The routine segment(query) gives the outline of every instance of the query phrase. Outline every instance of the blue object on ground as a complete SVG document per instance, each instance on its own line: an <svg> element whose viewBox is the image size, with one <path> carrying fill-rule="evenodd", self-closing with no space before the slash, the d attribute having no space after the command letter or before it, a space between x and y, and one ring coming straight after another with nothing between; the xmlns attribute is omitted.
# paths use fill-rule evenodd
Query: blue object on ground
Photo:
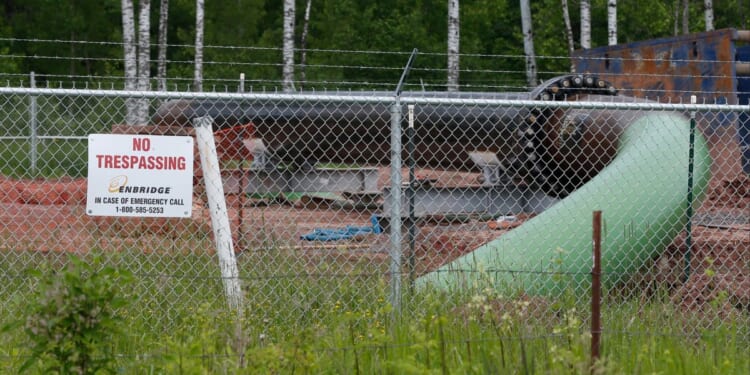
<svg viewBox="0 0 750 375"><path fill-rule="evenodd" d="M357 235L368 234L373 233L378 234L382 233L382 229L379 224L376 216L374 214L370 220L372 224L371 226L346 226L345 228L327 229L316 228L313 232L302 235L300 238L304 240L313 241L331 241L349 239Z"/></svg>

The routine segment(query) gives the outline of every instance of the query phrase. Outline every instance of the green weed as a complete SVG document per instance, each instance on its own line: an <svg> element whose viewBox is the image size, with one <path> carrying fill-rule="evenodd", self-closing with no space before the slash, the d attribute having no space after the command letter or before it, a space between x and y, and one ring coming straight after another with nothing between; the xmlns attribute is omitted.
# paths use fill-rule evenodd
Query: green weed
<svg viewBox="0 0 750 375"><path fill-rule="evenodd" d="M573 374L591 372L587 308L572 304L567 293L560 293L563 301L525 297L516 292L483 286L470 294L418 290L404 295L402 311L394 311L389 302L387 274L367 272L372 265L354 265L332 259L325 272L307 273L304 259L292 260L295 254L272 249L239 255L238 260L246 305L241 315L228 310L214 255L160 252L145 254L133 250L98 255L99 266L83 269L88 262L63 268L64 259L29 253L7 254L0 262L0 295L9 302L2 306L4 316L52 316L51 302L40 304L36 290L62 290L62 275L73 273L68 278L73 285L91 283L89 275L118 274L114 265L136 271L127 287L130 299L127 304L108 302L107 287L85 293L102 296L97 304L109 307L110 321L89 335L98 341L76 341L76 351L91 350L87 357L55 352L55 335L48 334L35 351L26 348L32 339L22 330L6 330L0 348L0 368L12 374L19 370L64 372L61 364L65 358L82 358L87 369L100 368L126 373L315 374L319 373L378 374L490 374L494 373ZM601 360L592 365L596 374L645 373L702 373L747 374L749 369L747 316L740 312L721 324L706 325L704 330L690 334L685 327L696 326L694 318L673 305L668 297L645 300L604 300ZM21 275L12 273L18 264L42 271ZM91 309L70 309L80 316ZM105 278L99 283L119 289ZM341 277L341 269L351 276Z"/></svg>
<svg viewBox="0 0 750 375"><path fill-rule="evenodd" d="M63 374L93 374L103 370L114 370L115 352L109 343L112 338L122 333L124 321L115 313L127 304L128 299L124 296L122 287L130 280L128 274L111 267L97 267L96 261L91 264L71 255L70 263L58 273L49 273L43 274L37 270L29 272L41 279L38 289L31 293L26 307L28 312L24 320L11 323L5 330L19 326L23 328L29 347L28 359L18 369L22 372L35 368L45 372L51 372Z"/></svg>

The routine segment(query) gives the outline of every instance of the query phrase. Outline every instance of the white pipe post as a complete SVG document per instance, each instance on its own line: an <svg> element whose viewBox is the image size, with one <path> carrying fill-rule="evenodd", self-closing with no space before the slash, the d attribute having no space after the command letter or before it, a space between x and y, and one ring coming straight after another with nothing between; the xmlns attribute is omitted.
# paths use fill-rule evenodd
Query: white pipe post
<svg viewBox="0 0 750 375"><path fill-rule="evenodd" d="M229 306L241 313L242 299L242 294L239 281L239 274L233 247L233 243L223 186L212 127L213 120L210 116L194 118L193 122L207 196L212 226L225 292Z"/></svg>

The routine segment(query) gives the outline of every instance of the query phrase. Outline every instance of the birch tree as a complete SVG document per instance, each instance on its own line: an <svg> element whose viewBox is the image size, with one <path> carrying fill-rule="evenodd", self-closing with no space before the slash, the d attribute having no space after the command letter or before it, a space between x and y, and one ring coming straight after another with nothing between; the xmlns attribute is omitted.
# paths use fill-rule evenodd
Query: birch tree
<svg viewBox="0 0 750 375"><path fill-rule="evenodd" d="M166 91L166 60L167 48L168 16L169 0L160 0L160 13L158 29L158 46L157 69L157 87L158 91Z"/></svg>
<svg viewBox="0 0 750 375"><path fill-rule="evenodd" d="M618 43L617 40L617 0L608 0L607 10L608 18L608 45L615 45Z"/></svg>
<svg viewBox="0 0 750 375"><path fill-rule="evenodd" d="M524 44L525 63L527 78L527 84L530 89L536 86L537 76L537 71L535 57L533 38L531 14L529 0L520 0L520 4L522 21L522 29Z"/></svg>
<svg viewBox="0 0 750 375"><path fill-rule="evenodd" d="M137 87L137 57L135 39L135 28L133 4L132 0L121 0L122 22L123 45L124 51L124 73L125 77L124 88L128 91L135 91ZM125 123L128 125L134 125L138 123L138 111L137 102L132 98L125 99L126 111Z"/></svg>
<svg viewBox="0 0 750 375"><path fill-rule="evenodd" d="M581 49L591 49L591 7L590 0L581 0L580 3L581 32L580 39Z"/></svg>
<svg viewBox="0 0 750 375"><path fill-rule="evenodd" d="M689 0L683 0L682 3L682 34L688 34L689 32Z"/></svg>
<svg viewBox="0 0 750 375"><path fill-rule="evenodd" d="M454 92L459 90L459 45L460 43L459 0L448 0L448 28L447 47L448 51L447 56L447 65L448 69L447 76L447 90L450 92Z"/></svg>
<svg viewBox="0 0 750 375"><path fill-rule="evenodd" d="M204 0L196 0L196 24L195 47L194 75L193 90L197 92L203 91L203 48L205 19L204 14Z"/></svg>
<svg viewBox="0 0 750 375"><path fill-rule="evenodd" d="M295 15L295 0L284 0L284 4L283 9L284 13L283 18L283 62L282 81L283 91L288 92L294 90L294 37Z"/></svg>
<svg viewBox="0 0 750 375"><path fill-rule="evenodd" d="M300 81L303 85L306 81L306 66L307 44L307 39L309 27L310 14L311 8L311 4L312 0L306 0L306 6L304 16L303 25L303 29L300 42L301 57L300 58Z"/></svg>
<svg viewBox="0 0 750 375"><path fill-rule="evenodd" d="M704 9L705 25L706 31L713 31L714 29L714 20L713 1L711 0L704 0Z"/></svg>
<svg viewBox="0 0 750 375"><path fill-rule="evenodd" d="M570 18L568 4L567 0L561 0L562 9L565 28L565 35L567 40L568 46L568 54L570 58L575 50L575 45ZM575 67L571 60L570 71L575 73Z"/></svg>
<svg viewBox="0 0 750 375"><path fill-rule="evenodd" d="M138 80L137 89L140 91L147 91L151 88L149 86L150 72L150 0L139 0L138 43ZM140 98L138 102L138 116L141 124L145 124L148 118L149 104L149 99Z"/></svg>

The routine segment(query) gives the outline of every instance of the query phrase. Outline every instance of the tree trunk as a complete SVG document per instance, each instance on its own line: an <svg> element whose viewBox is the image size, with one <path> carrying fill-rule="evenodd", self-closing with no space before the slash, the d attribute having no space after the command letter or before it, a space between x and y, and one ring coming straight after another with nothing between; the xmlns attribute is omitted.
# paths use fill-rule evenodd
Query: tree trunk
<svg viewBox="0 0 750 375"><path fill-rule="evenodd" d="M537 85L537 72L533 40L532 23L529 0L520 0L520 4L522 20L522 31L523 35L525 60L527 79L527 84L530 89Z"/></svg>
<svg viewBox="0 0 750 375"><path fill-rule="evenodd" d="M137 57L135 39L135 28L133 4L132 0L121 0L123 41L124 53L124 71L125 75L124 88L128 91L135 91L137 87ZM125 123L128 125L134 125L138 123L138 111L137 102L132 98L125 99L126 112Z"/></svg>
<svg viewBox="0 0 750 375"><path fill-rule="evenodd" d="M294 34L295 18L295 0L284 0L283 33L283 64L282 81L283 91L288 92L294 90Z"/></svg>
<svg viewBox="0 0 750 375"><path fill-rule="evenodd" d="M306 81L306 66L307 44L307 38L309 27L309 21L310 17L311 5L312 0L307 0L306 5L304 16L303 27L300 44L301 55L300 60L300 85L303 85Z"/></svg>
<svg viewBox="0 0 750 375"><path fill-rule="evenodd" d="M617 0L608 0L608 45L614 45L618 44L617 39Z"/></svg>
<svg viewBox="0 0 750 375"><path fill-rule="evenodd" d="M682 13L682 35L689 34L689 0L683 0Z"/></svg>
<svg viewBox="0 0 750 375"><path fill-rule="evenodd" d="M705 31L714 31L714 19L713 0L704 0L704 5L705 27Z"/></svg>
<svg viewBox="0 0 750 375"><path fill-rule="evenodd" d="M568 4L567 0L561 0L561 3L565 28L565 35L567 40L568 46L568 55L570 58L575 50L575 45L571 23L569 12ZM571 60L570 69L571 72L575 72L575 67Z"/></svg>
<svg viewBox="0 0 750 375"><path fill-rule="evenodd" d="M591 23L590 0L580 0L581 33L580 37L581 43L581 49L591 49Z"/></svg>
<svg viewBox="0 0 750 375"><path fill-rule="evenodd" d="M673 35L675 36L679 35L679 31L680 17L679 18L680 10L679 12L681 0L674 0L674 16Z"/></svg>
<svg viewBox="0 0 750 375"><path fill-rule="evenodd" d="M138 43L138 91L148 91L150 88L149 82L150 76L150 0L139 0ZM138 104L138 111L139 123L146 124L149 110L149 99L139 99Z"/></svg>
<svg viewBox="0 0 750 375"><path fill-rule="evenodd" d="M459 70L460 30L460 9L459 0L448 0L448 21L447 62L448 71L447 74L447 90L450 92L454 92L459 91Z"/></svg>
<svg viewBox="0 0 750 375"><path fill-rule="evenodd" d="M166 82L166 68L167 70L166 59L167 50L168 14L169 0L161 0L160 5L160 15L158 29L158 52L157 75L157 87L159 91L167 91Z"/></svg>
<svg viewBox="0 0 750 375"><path fill-rule="evenodd" d="M195 92L199 92L203 91L203 51L204 29L204 0L196 0L196 24L195 47L194 76L193 89Z"/></svg>

